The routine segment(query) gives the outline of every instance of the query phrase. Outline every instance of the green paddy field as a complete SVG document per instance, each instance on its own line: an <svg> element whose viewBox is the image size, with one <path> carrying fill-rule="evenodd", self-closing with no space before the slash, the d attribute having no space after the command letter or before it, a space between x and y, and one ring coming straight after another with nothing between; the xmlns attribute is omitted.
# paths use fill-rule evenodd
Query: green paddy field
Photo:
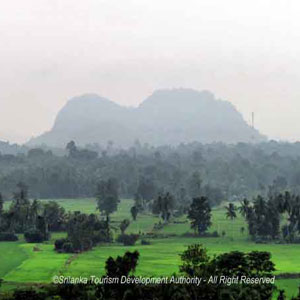
<svg viewBox="0 0 300 300"><path fill-rule="evenodd" d="M176 219L159 231L153 231L153 225L159 222L158 218L148 214L139 215L137 222L132 222L127 231L143 234L154 232L161 236L150 240L151 245L141 245L139 240L135 246L126 247L118 244L101 245L88 252L77 254L59 254L54 251L53 242L59 237L63 237L65 233L52 234L51 240L42 244L27 244L20 235L19 242L0 242L0 278L4 279L3 290L8 290L20 286L51 282L54 275L77 276L99 276L104 274L104 266L106 259L110 256L122 255L126 250L138 250L140 254L139 264L136 271L136 275L153 276L171 275L179 270L180 259L179 255L189 244L202 243L208 250L211 255L234 250L238 250L246 252L254 250L268 251L272 253L272 259L276 266L276 274L289 273L300 273L300 245L262 244L256 244L250 241L247 232L247 227L242 217L238 216L234 221L226 219L224 206L213 209L213 225L209 231L218 231L221 236L222 230L226 233L224 237L212 238L197 238L184 236L187 232L191 232L188 221L183 217ZM56 201L67 210L78 210L88 213L97 213L94 199L62 199ZM130 209L133 200L122 200L117 211L112 217L112 226L118 228L119 222L125 218L130 218ZM276 284L278 288L286 290L286 295L290 297L297 294L300 279L277 279ZM246 229L244 233L240 232L242 227ZM35 246L40 251L33 251Z"/></svg>

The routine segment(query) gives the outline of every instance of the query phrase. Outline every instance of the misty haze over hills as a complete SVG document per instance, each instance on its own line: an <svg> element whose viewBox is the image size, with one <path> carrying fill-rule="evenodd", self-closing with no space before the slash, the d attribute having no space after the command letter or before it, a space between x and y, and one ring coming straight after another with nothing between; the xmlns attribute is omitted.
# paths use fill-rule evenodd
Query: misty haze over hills
<svg viewBox="0 0 300 300"><path fill-rule="evenodd" d="M137 139L142 143L148 143L155 146L168 144L173 145L197 141L202 143L221 142L229 143L244 142L261 142L267 138L246 123L242 116L231 103L216 99L213 94L207 91L200 92L189 89L174 89L172 90L159 90L155 92L136 108L123 107L107 99L94 94L88 94L72 98L58 114L52 129L40 136L29 141L28 145L33 146L45 144L49 146L64 147L71 140L82 146L91 143L105 144L109 141L113 141L116 145L124 147L131 146Z"/></svg>

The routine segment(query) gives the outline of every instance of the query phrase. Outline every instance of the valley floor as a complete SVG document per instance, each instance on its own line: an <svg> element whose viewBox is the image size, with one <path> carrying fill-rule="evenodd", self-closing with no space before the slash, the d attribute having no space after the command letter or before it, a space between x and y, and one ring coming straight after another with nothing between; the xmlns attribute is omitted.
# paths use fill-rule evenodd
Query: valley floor
<svg viewBox="0 0 300 300"><path fill-rule="evenodd" d="M126 247L119 244L101 245L90 251L79 254L57 254L54 250L53 244L56 239L65 235L65 233L55 233L49 242L41 244L27 244L21 237L19 242L0 242L0 276L5 282L2 288L6 290L25 285L51 282L54 275L75 276L100 276L104 274L104 267L106 259L110 256L115 257L122 254L127 250L137 250L141 253L136 275L151 276L170 276L174 273L179 271L180 259L179 254L185 250L188 245L196 243L201 243L207 248L210 255L236 250L247 252L254 250L268 251L272 253L272 260L276 266L276 274L289 273L300 273L300 245L262 244L256 244L250 241L247 232L247 226L241 216L233 221L226 219L224 207L213 208L213 225L210 231L225 232L225 236L216 238L205 238L185 237L185 233L190 232L189 223L184 216L175 220L168 225L157 231L153 231L154 224L159 222L158 218L150 214L139 215L137 222L132 222L127 231L129 233L134 232L142 235L151 232L159 236L149 240L151 245L141 245L139 240L135 246ZM62 199L57 201L68 210L78 210L88 213L97 213L94 199ZM130 219L130 208L133 204L132 200L122 200L117 211L112 217L112 226L118 228L119 222L125 218ZM298 279L279 279L275 281L278 288L286 290L286 295L290 297L297 294L300 278ZM243 234L241 230L242 226L246 229Z"/></svg>

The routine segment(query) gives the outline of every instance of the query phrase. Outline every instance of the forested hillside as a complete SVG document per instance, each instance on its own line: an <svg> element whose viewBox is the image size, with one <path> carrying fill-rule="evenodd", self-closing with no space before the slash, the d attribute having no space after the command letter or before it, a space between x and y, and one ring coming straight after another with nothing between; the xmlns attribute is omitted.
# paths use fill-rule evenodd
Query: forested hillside
<svg viewBox="0 0 300 300"><path fill-rule="evenodd" d="M12 144L8 142L5 142L0 140L0 154L11 154L15 155L27 152L28 148L25 146L21 146L17 144Z"/></svg>

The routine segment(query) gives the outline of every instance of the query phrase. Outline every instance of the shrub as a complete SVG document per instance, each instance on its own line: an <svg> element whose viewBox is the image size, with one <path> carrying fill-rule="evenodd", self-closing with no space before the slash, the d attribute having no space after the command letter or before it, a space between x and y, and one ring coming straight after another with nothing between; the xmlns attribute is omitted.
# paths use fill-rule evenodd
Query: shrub
<svg viewBox="0 0 300 300"><path fill-rule="evenodd" d="M63 252L68 253L72 253L76 252L74 250L73 244L70 242L65 242L63 245Z"/></svg>
<svg viewBox="0 0 300 300"><path fill-rule="evenodd" d="M122 234L118 236L117 241L117 242L122 243L126 246L128 246L135 245L135 244L139 237L139 235L135 234Z"/></svg>
<svg viewBox="0 0 300 300"><path fill-rule="evenodd" d="M37 292L33 290L15 290L13 294L13 298L11 299L18 300L30 299L33 300L40 300L45 299L42 295Z"/></svg>
<svg viewBox="0 0 300 300"><path fill-rule="evenodd" d="M258 236L254 238L254 242L258 244L265 244L271 242L272 242L272 238L270 237L266 237Z"/></svg>
<svg viewBox="0 0 300 300"><path fill-rule="evenodd" d="M178 235L175 233L167 233L169 234L161 233L153 232L149 232L144 235L145 238L157 239L161 239L166 238L176 237Z"/></svg>
<svg viewBox="0 0 300 300"><path fill-rule="evenodd" d="M150 241L143 239L141 241L141 245L150 245L151 244Z"/></svg>
<svg viewBox="0 0 300 300"><path fill-rule="evenodd" d="M192 233L193 232L187 232L182 235L185 237L191 237L200 238L198 237L205 238L210 238L219 237L219 235L217 231L215 231L211 233L210 232L206 232L200 235Z"/></svg>
<svg viewBox="0 0 300 300"><path fill-rule="evenodd" d="M211 233L207 233L207 237L219 237L219 235L217 231L215 231Z"/></svg>
<svg viewBox="0 0 300 300"><path fill-rule="evenodd" d="M65 238L60 239L56 240L54 246L55 244L55 250L58 252L68 253L72 253L76 252L76 250L72 242Z"/></svg>
<svg viewBox="0 0 300 300"><path fill-rule="evenodd" d="M39 231L35 229L33 229L24 233L25 240L29 243L40 243L44 241L49 239L49 235L45 235Z"/></svg>
<svg viewBox="0 0 300 300"><path fill-rule="evenodd" d="M164 224L160 222L159 223L155 223L153 227L153 230L157 231L163 229L164 228Z"/></svg>
<svg viewBox="0 0 300 300"><path fill-rule="evenodd" d="M15 233L5 232L1 232L0 235L0 241L17 241L18 239L17 235L13 234Z"/></svg>
<svg viewBox="0 0 300 300"><path fill-rule="evenodd" d="M105 230L101 230L96 233L94 233L94 234L91 238L93 245L94 246L100 243L107 243L112 242L112 236L110 235L108 236L106 231Z"/></svg>
<svg viewBox="0 0 300 300"><path fill-rule="evenodd" d="M62 239L58 239L56 240L54 246L55 244L55 250L58 251L62 251L63 249L64 242L65 244L68 240L64 238L60 238Z"/></svg>
<svg viewBox="0 0 300 300"><path fill-rule="evenodd" d="M128 219L124 219L120 224L119 229L120 227L121 233L121 234L125 234L126 229L127 229L130 224L130 221Z"/></svg>

